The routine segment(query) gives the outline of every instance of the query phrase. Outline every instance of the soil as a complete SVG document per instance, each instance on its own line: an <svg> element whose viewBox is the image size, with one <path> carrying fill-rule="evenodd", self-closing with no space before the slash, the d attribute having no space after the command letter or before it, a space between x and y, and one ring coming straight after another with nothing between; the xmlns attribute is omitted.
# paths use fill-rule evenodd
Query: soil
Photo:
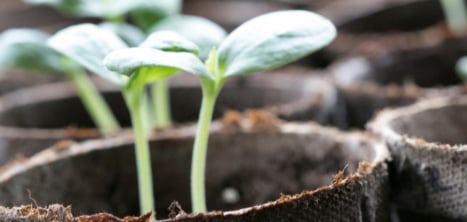
<svg viewBox="0 0 467 222"><path fill-rule="evenodd" d="M199 221L199 218L213 218L209 221L222 221L229 217L233 221L282 221L291 221L284 214L289 208L299 216L294 221L308 221L310 216L317 218L335 218L336 222L345 219L353 221L364 216L370 221L384 221L388 215L386 203L388 189L385 185L388 177L383 159L388 157L383 147L375 146L375 142L368 136L356 133L342 134L335 130L308 124L273 124L272 130L261 130L242 118L242 124L229 126L214 122L209 146L206 184L208 208L215 211L205 215L187 215L182 213L177 216L177 221ZM53 203L73 204L72 210L75 215L108 212L120 216L138 214L136 179L132 140L131 136L121 136L108 140L96 140L74 145L58 153L54 149L47 150L27 161L19 163L4 170L0 177L0 205L9 206L31 203L31 199L25 189L29 189L34 200L41 206ZM192 142L195 126L185 128L158 131L151 141L157 213L158 218L167 218L168 214L167 208L173 200L177 200L185 211L190 211L189 198L189 174ZM220 212L219 210L237 209L275 200L264 205L230 212ZM373 164L362 165L359 170L359 162L365 160ZM235 198L226 197L226 192L234 192ZM313 190L323 186L320 190L301 192L305 190ZM304 211L308 211L308 216L304 216ZM336 210L343 212L336 215ZM220 215L227 216L221 220ZM339 175L333 180L335 174Z"/></svg>

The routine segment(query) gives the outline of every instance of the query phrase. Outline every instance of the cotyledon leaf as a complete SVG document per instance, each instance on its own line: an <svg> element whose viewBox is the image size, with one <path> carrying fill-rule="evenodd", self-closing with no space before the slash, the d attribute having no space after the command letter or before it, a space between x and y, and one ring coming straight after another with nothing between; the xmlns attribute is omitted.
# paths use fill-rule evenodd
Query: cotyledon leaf
<svg viewBox="0 0 467 222"><path fill-rule="evenodd" d="M177 33L191 41L197 45L200 49L199 55L201 59L206 59L211 49L218 46L226 36L226 32L223 28L211 21L207 19L201 17L189 15L174 15L166 18L160 21L154 26L152 27L152 31L161 31L165 30L169 31L173 31Z"/></svg>
<svg viewBox="0 0 467 222"><path fill-rule="evenodd" d="M159 17L164 17L179 11L181 6L180 0L102 0L23 0L23 2L33 5L46 5L54 8L64 14L69 16L80 17L114 18L113 17L123 16L131 12L135 12L136 15L147 15L143 18L146 20ZM141 12L138 11L145 11Z"/></svg>
<svg viewBox="0 0 467 222"><path fill-rule="evenodd" d="M46 42L49 37L48 34L38 30L22 28L10 29L0 34L0 69L25 69L33 71L56 73L61 72L62 70L59 54L46 45Z"/></svg>
<svg viewBox="0 0 467 222"><path fill-rule="evenodd" d="M146 36L140 29L133 25L126 23L119 23L103 22L105 23L100 23L98 26L111 31L114 33L128 45L128 46L133 47L137 46L143 42L145 40Z"/></svg>
<svg viewBox="0 0 467 222"><path fill-rule="evenodd" d="M59 52L103 78L118 85L123 85L124 82L119 74L110 71L102 65L102 60L111 52L120 49L127 48L127 45L116 35L110 31L92 24L81 24L68 27L58 32L48 40L48 45Z"/></svg>
<svg viewBox="0 0 467 222"><path fill-rule="evenodd" d="M176 33L171 31L158 31L151 34L145 41L140 44L140 47L144 47L158 49L163 51L180 52L188 52L197 55L199 51L199 49L197 45Z"/></svg>
<svg viewBox="0 0 467 222"><path fill-rule="evenodd" d="M183 70L189 73L200 76L212 79L214 79L207 70L201 60L191 53L183 52L167 52L156 49L139 47L137 48L130 48L118 50L111 53L104 59L104 65L110 70L128 76L132 79L138 79L138 81L145 81L150 82L161 78L165 78L172 74L176 74L179 70ZM150 68L159 69L160 72L150 70L144 73L150 73L145 80L132 76L140 74L139 70L143 68Z"/></svg>
<svg viewBox="0 0 467 222"><path fill-rule="evenodd" d="M256 17L246 22L232 32L221 44L218 51L219 65L219 70L224 77L239 75L245 75L260 71L268 70L279 67L299 59L314 52L330 43L336 37L336 30L334 25L327 19L312 12L301 10L287 10L285 11L273 12Z"/></svg>

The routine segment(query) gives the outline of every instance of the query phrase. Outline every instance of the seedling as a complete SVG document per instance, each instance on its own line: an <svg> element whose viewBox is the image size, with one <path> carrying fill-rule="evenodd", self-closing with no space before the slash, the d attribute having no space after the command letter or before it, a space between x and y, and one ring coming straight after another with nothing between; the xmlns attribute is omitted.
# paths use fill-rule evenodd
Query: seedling
<svg viewBox="0 0 467 222"><path fill-rule="evenodd" d="M0 67L8 69L25 69L31 71L36 71L50 73L65 73L70 80L74 83L83 104L88 111L94 122L102 133L107 133L117 131L119 126L113 115L105 102L93 85L82 68L64 56L54 51L45 44L49 36L45 33L31 29L12 29L3 33L0 37Z"/></svg>
<svg viewBox="0 0 467 222"><path fill-rule="evenodd" d="M326 19L311 12L299 10L291 10L266 14L255 18L245 23L231 33L220 45L218 50L212 49L207 59L204 63L192 54L185 52L163 52L156 49L146 48L120 49L110 54L105 58L104 63L110 70L131 76L144 70L153 69L167 70L180 69L200 77L203 95L202 103L198 121L198 126L193 151L191 174L191 184L192 206L194 212L206 212L205 190L204 186L206 158L210 124L216 99L227 78L235 76L246 75L279 67L299 59L327 45L335 38L336 32L334 25Z"/></svg>
<svg viewBox="0 0 467 222"><path fill-rule="evenodd" d="M147 84L175 75L179 72L178 65L171 66L174 60L178 59L183 63L187 61L198 61L194 53L198 52L197 46L180 36L172 32L158 32L151 35L137 48L129 48L114 33L91 24L82 24L67 28L59 32L49 41L49 45L66 55L74 61L91 70L103 78L121 87L126 104L129 109L134 130L135 140L135 151L138 174L138 179L140 198L140 207L142 214L154 210L152 178L149 145L147 140L145 96L144 89ZM104 61L109 70L102 66L102 61L106 54L115 50L123 50L127 52L124 57L108 58ZM141 65L153 58L163 61L162 65L155 67L147 67ZM200 70L190 70L198 74ZM117 69L119 73L111 71Z"/></svg>
<svg viewBox="0 0 467 222"><path fill-rule="evenodd" d="M120 0L116 1L112 0L99 0L95 1L89 0L23 0L25 3L33 5L46 5L54 8L66 16L75 17L85 17L102 18L106 21L116 23L121 23L129 17L144 31L146 32L159 20L173 14L177 14L181 8L181 0L159 0L155 1L151 0Z"/></svg>
<svg viewBox="0 0 467 222"><path fill-rule="evenodd" d="M225 38L226 34L222 28L216 24L206 19L197 16L179 15L172 15L160 21L154 26L151 28L152 32L161 31L172 31L178 33L199 46L199 53L196 52L200 58L205 59L208 55L211 48L216 46ZM163 79L153 83L151 88L153 109L155 112L155 117L153 123L153 127L159 128L168 126L172 124L169 96L169 92L167 84L167 79ZM160 47L158 49L171 51L172 50ZM170 45L169 39L163 41Z"/></svg>
<svg viewBox="0 0 467 222"><path fill-rule="evenodd" d="M200 47L200 57L205 58L212 47L217 45L226 35L224 30L216 24L206 19L195 16L179 15L182 3L181 0L147 0L91 1L79 0L72 2L65 0L22 0L27 3L34 5L47 5L54 8L64 14L71 17L91 17L100 18L107 21L99 25L112 31L116 34L130 46L137 46L145 39L145 35L141 30L147 33L152 33L156 31L174 31L187 38L192 41ZM151 127L159 128L166 127L172 124L170 106L169 93L167 79L163 79L153 83L151 88L152 104L152 110L156 113L152 117L147 125ZM138 25L137 27L123 22L128 17Z"/></svg>
<svg viewBox="0 0 467 222"><path fill-rule="evenodd" d="M466 34L467 30L467 17L466 6L464 0L440 0L442 5L443 10L445 14L448 26L450 30L453 34L458 35Z"/></svg>

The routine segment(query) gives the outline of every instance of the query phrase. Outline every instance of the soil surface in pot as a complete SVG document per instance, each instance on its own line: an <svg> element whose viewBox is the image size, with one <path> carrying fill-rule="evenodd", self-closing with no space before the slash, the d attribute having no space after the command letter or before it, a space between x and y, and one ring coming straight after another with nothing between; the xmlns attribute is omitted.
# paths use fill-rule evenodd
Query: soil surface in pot
<svg viewBox="0 0 467 222"><path fill-rule="evenodd" d="M339 193L331 194L328 198L344 195L341 203L349 209L340 209L340 214L331 207L321 207L322 217L348 219L343 217L374 218L369 221L382 221L375 218L384 218L387 191L385 187L387 176L381 161L388 156L381 147L376 148L374 142L365 135L355 133L343 134L331 129L326 129L315 125L297 124L287 124L277 125L269 118L270 123L251 124L258 121L254 118L245 123L243 119L233 125L230 120L228 125L217 123L213 125L209 146L206 180L207 201L209 210L227 210L250 206L274 200L280 197L287 199L287 194L295 194L331 184L335 174L342 170L347 173L357 172L359 162L365 160L378 165L379 175L365 182L358 182L360 177L373 170L373 165L360 170L353 183L358 188L352 192L343 188ZM134 150L131 137L123 136L109 140L100 140L90 141L63 149L49 149L35 156L27 162L14 164L4 170L0 176L0 205L8 206L31 203L31 196L40 206L52 203L72 204L74 213L78 215L87 213L108 212L121 216L138 214L137 187L133 154ZM167 207L173 200L178 200L184 209L190 210L189 199L189 174L194 127L163 131L159 131L151 141L153 167L158 218L166 218L168 214ZM336 185L344 182L342 174L334 180ZM376 189L367 193L364 199L361 192L367 189ZM318 201L309 203L311 207L321 200L313 200ZM329 201L322 199L323 204ZM30 189L30 194L24 189Z"/></svg>
<svg viewBox="0 0 467 222"><path fill-rule="evenodd" d="M13 156L9 152L17 153L22 152L27 156L52 145L61 139L68 139L79 140L98 137L99 133L93 129L94 125L92 121L72 88L71 84L65 83L55 84L17 91L2 98L2 111L0 115L0 123L2 130L0 135L4 140L3 148L11 151L4 153L2 163ZM327 122L331 116L330 111L333 107L334 101L334 92L331 86L322 80L313 80L308 78L287 76L276 78L271 74L271 79L260 76L246 79L238 79L227 84L219 96L213 118L220 118L227 110L242 110L260 108L266 109L286 119L305 120L315 119L320 122ZM177 123L193 122L197 120L201 99L201 90L198 85L190 82L182 84L183 81L177 80L171 90L171 107L173 118ZM120 92L109 86L105 86L103 94L120 123L126 127L130 125L129 115ZM296 87L291 87L287 84L278 83L289 83Z"/></svg>

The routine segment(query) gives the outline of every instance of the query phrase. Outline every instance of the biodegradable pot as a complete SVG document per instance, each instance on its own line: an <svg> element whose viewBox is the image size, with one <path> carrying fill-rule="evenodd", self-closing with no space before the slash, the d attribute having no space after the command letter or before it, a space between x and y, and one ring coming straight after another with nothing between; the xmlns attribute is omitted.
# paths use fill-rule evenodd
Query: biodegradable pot
<svg viewBox="0 0 467 222"><path fill-rule="evenodd" d="M341 125L345 127L355 127L362 128L375 112L385 107L401 106L411 104L420 98L464 94L465 86L461 85L461 81L457 74L456 65L459 58L467 54L467 39L452 39L441 44L431 47L394 52L381 57L369 59L361 56L343 60L335 64L330 68L333 80L338 89L342 107L341 119L348 120Z"/></svg>
<svg viewBox="0 0 467 222"><path fill-rule="evenodd" d="M256 113L248 119L236 118L227 120L228 124L217 122L212 124L207 161L206 186L208 208L214 212L196 215L186 214L178 207L172 207L172 218L164 221L367 221L388 221L389 180L386 162L389 156L385 146L367 134L346 133L312 124L300 124L294 123L278 124L267 116ZM11 164L0 173L0 205L11 206L31 203L32 197L39 206L54 203L71 204L75 215L102 212L108 212L120 216L138 214L138 203L133 141L130 133L109 139L91 140L66 147L48 149L25 161ZM176 199L184 209L189 209L189 178L191 155L195 126L162 130L151 135L150 142L154 176L154 185L158 218L167 217L167 206ZM349 177L345 176L340 170L348 171ZM234 211L220 211L241 208Z"/></svg>
<svg viewBox="0 0 467 222"><path fill-rule="evenodd" d="M403 216L409 218L406 222L416 218L430 218L434 221L467 221L467 191L466 187L467 183L467 150L465 132L467 125L467 97L449 97L426 100L407 107L384 111L377 115L376 119L369 124L369 128L384 138L388 145L393 157L392 170L393 174L392 187L394 191L393 197ZM446 217L442 219L434 220L435 216Z"/></svg>
<svg viewBox="0 0 467 222"><path fill-rule="evenodd" d="M20 90L4 96L0 99L0 142L1 164L21 153L27 156L52 145L63 139L82 140L101 136L94 126L91 119L82 105L71 83L57 83ZM333 108L335 97L335 92L333 87L325 81L313 77L302 75L284 75L276 76L272 74L257 76L246 79L238 79L228 83L219 96L214 115L215 119L219 117L227 110L241 110L257 108L262 108L286 119L308 120L312 119L322 122L328 122ZM171 90L172 114L175 121L180 123L193 122L197 120L201 99L201 91L198 80L194 83L187 81L181 81L177 78ZM104 96L120 123L124 126L130 126L129 115L120 92L113 87L105 84L99 84Z"/></svg>

